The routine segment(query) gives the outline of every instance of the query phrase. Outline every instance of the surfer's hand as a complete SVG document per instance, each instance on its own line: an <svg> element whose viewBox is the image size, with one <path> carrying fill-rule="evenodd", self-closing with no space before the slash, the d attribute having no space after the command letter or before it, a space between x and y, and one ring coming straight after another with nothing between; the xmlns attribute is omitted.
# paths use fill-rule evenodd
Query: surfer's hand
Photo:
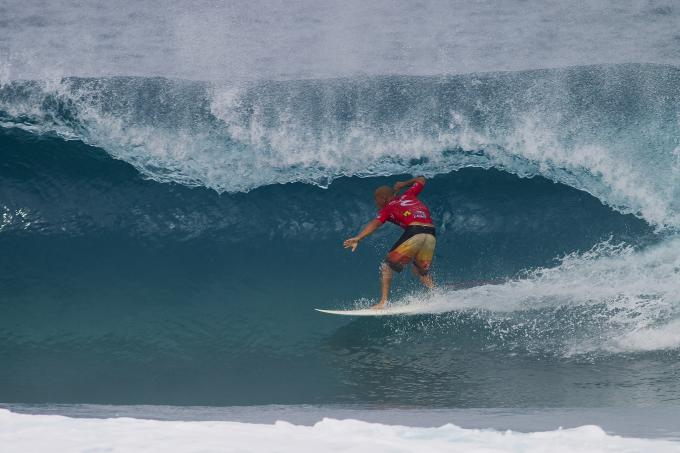
<svg viewBox="0 0 680 453"><path fill-rule="evenodd" d="M354 252L359 244L359 238L357 237L353 237L344 241L343 244L344 248L351 248L351 251Z"/></svg>

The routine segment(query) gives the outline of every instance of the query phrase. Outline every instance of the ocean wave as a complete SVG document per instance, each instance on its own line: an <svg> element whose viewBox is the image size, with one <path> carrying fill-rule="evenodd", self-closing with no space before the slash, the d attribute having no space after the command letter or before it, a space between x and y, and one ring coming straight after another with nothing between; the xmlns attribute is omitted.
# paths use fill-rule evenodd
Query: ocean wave
<svg viewBox="0 0 680 453"><path fill-rule="evenodd" d="M615 65L549 70L433 77L388 77L219 84L151 78L63 79L55 81L7 82L0 89L0 119L5 126L22 127L35 132L53 132L103 148L113 156L131 163L145 176L157 181L209 187L219 192L248 191L260 186L300 181L325 187L340 176L382 176L410 172L441 174L471 166L502 169L524 177L540 175L587 192L623 213L633 213L662 228L680 225L678 214L679 91L680 72L676 67L652 65Z"/></svg>
<svg viewBox="0 0 680 453"><path fill-rule="evenodd" d="M664 66L626 65L447 77L386 77L278 82L266 81L235 85L150 78L66 79L54 81L10 81L0 87L0 178L0 239L4 257L0 274L5 313L0 322L0 357L15 368L10 375L0 375L0 399L78 401L219 404L350 402L484 406L492 393L516 404L564 404L552 390L536 389L545 359L577 387L581 363L593 360L616 371L609 379L622 385L635 372L618 372L631 354L641 354L659 379L674 380L675 361L666 357L677 350L679 244L677 237L678 69ZM377 295L377 264L398 234L385 226L353 255L342 249L342 241L375 215L371 191L405 172L430 175L423 198L431 208L439 233L434 275L441 289L431 294L411 293L415 283L402 276L395 282L394 301L422 308L418 316L390 319L376 323L323 318L313 308L337 308ZM575 397L604 404L612 394L580 387ZM522 378L500 383L494 371L499 363ZM200 374L206 385L188 388L181 384ZM300 385L292 392L280 387L281 376ZM484 385L489 391L459 393L460 388ZM637 396L623 392L613 396L637 404ZM495 279L495 285L458 285Z"/></svg>
<svg viewBox="0 0 680 453"><path fill-rule="evenodd" d="M174 183L164 184L143 178L130 164L109 157L103 150L51 135L37 135L15 128L0 130L3 165L0 169L3 184L0 188L0 233L16 233L64 236L115 234L136 237L188 239L219 236L232 242L257 240L267 242L274 239L339 240L374 216L374 206L370 194L377 185L391 183L389 178L341 178L326 190L305 184L270 185L245 193L219 194L204 188L189 188ZM432 207L440 232L521 235L518 225L538 238L545 238L554 254L562 252L561 247L582 247L613 233L622 238L635 239L649 230L642 221L618 214L603 206L593 198L562 185L553 184L542 178L524 179L496 170L466 169L431 179L425 197ZM564 228L568 223L581 219L579 227ZM553 241L550 236L559 233L561 240Z"/></svg>

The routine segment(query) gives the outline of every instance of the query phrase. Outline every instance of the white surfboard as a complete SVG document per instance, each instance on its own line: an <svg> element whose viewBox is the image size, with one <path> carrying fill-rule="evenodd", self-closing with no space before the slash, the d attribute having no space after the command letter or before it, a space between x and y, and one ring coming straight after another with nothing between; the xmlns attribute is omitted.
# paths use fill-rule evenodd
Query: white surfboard
<svg viewBox="0 0 680 453"><path fill-rule="evenodd" d="M344 310L338 310L314 309L317 311L328 314L346 316L380 316L403 315L411 315L418 314L419 308L423 307L404 305L399 305L395 306L391 306L381 309L368 308L364 309Z"/></svg>

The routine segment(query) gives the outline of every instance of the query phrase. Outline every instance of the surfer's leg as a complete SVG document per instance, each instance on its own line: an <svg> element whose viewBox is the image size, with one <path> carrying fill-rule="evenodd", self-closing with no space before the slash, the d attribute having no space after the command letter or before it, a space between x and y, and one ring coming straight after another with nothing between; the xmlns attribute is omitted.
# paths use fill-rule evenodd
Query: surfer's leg
<svg viewBox="0 0 680 453"><path fill-rule="evenodd" d="M381 308L385 306L388 298L390 285L392 280L393 272L400 272L411 262L418 251L421 247L421 243L427 239L422 236L431 236L429 235L418 234L405 240L402 237L391 249L381 267L381 276L382 280L381 284L382 294L380 302L373 307L377 308Z"/></svg>
<svg viewBox="0 0 680 453"><path fill-rule="evenodd" d="M422 270L417 266L416 262L413 263L412 270L413 272L428 289L434 289L435 286L431 275L427 271L424 275Z"/></svg>
<svg viewBox="0 0 680 453"><path fill-rule="evenodd" d="M387 302L393 274L391 267L384 261L381 266L381 298L379 303L373 306L375 308L384 308Z"/></svg>
<svg viewBox="0 0 680 453"><path fill-rule="evenodd" d="M389 294L389 290L394 272L401 272L405 265L409 264L410 258L408 255L402 255L398 249L390 251L381 266L381 288L382 292L380 302L373 307L376 308L382 308L386 305Z"/></svg>
<svg viewBox="0 0 680 453"><path fill-rule="evenodd" d="M429 272L434 253L436 242L435 237L431 235L423 235L421 244L417 252L414 257L412 270L419 278L426 288L433 289L435 286L433 280Z"/></svg>

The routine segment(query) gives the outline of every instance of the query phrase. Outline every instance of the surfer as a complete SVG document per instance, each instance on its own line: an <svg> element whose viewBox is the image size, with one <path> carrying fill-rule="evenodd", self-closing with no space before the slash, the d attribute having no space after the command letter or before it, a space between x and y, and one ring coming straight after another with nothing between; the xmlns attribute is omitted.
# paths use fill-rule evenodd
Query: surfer
<svg viewBox="0 0 680 453"><path fill-rule="evenodd" d="M355 251L360 241L374 232L387 221L394 223L406 230L390 250L381 266L381 300L371 308L384 308L387 302L392 279L393 271L401 272L405 266L412 262L412 270L429 290L435 287L429 271L436 243L434 226L427 206L417 198L426 183L424 176L418 176L407 181L397 182L394 187L384 186L378 187L374 193L375 204L379 210L376 218L367 224L358 235L344 241L344 247ZM399 196L399 192L408 185L412 185L403 195Z"/></svg>

